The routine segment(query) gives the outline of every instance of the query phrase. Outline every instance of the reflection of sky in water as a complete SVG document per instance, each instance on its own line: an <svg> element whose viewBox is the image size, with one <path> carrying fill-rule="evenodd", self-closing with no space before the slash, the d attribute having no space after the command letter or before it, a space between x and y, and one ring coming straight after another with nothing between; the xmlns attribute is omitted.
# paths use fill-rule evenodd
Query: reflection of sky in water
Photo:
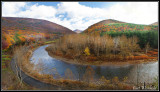
<svg viewBox="0 0 160 92"><path fill-rule="evenodd" d="M81 77L82 77L85 72L87 66L85 65L79 65L71 64L58 60L55 59L49 56L47 51L45 51L45 48L49 45L45 45L40 47L33 52L33 55L31 59L31 62L35 64L35 65L39 63L39 62L43 62L44 66L46 69L42 71L46 74L55 74L55 70L54 69L61 75L59 76L64 76L67 69L70 69L76 78L78 78L79 73ZM95 76L94 74L94 78L101 78L99 77L103 76L108 79L112 78L116 76L120 78L118 79L121 79L127 76L130 80L135 81L136 79L136 75L137 65L133 65L117 66L96 66L92 65L91 67L93 68ZM139 79L143 79L154 78L152 77L158 75L158 62L150 64L139 64L140 76L141 78ZM143 75L145 76L142 76Z"/></svg>

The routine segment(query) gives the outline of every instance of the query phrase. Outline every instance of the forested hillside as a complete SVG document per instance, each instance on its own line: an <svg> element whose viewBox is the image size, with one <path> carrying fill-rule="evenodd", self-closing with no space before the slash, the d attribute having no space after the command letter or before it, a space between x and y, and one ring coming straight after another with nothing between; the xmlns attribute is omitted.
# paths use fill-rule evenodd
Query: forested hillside
<svg viewBox="0 0 160 92"><path fill-rule="evenodd" d="M98 35L103 36L107 34L113 37L124 35L126 35L128 37L137 36L139 38L139 42L138 42L141 48L144 48L147 43L149 43L150 46L154 48L158 48L158 25L143 25L127 23L122 22L114 20L115 21L108 19L110 20L105 20L92 25L93 26L91 26L84 31L83 33L91 35Z"/></svg>
<svg viewBox="0 0 160 92"><path fill-rule="evenodd" d="M22 43L26 42L37 41L43 38L49 39L50 38L58 37L59 36L63 36L65 34L72 34L76 33L67 28L62 26L55 23L50 22L45 20L36 19L26 18L8 17L2 17L2 48L5 49L9 48L11 45L16 44Z"/></svg>

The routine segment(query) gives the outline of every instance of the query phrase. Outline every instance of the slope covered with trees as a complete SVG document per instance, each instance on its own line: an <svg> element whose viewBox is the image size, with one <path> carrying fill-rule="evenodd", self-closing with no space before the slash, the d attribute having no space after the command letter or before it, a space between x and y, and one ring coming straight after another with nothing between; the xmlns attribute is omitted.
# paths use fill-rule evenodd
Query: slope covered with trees
<svg viewBox="0 0 160 92"><path fill-rule="evenodd" d="M38 32L53 33L55 32L56 34L56 32L63 33L67 34L74 33L73 31L67 28L62 26L55 23L44 20L38 19L25 18L9 17L3 17L2 20L2 29L5 30L16 30L16 29L20 30L24 30Z"/></svg>
<svg viewBox="0 0 160 92"><path fill-rule="evenodd" d="M127 23L122 22L114 20L115 21L108 19L110 20L105 20L97 23L93 25L86 29L83 33L91 35L98 35L105 36L103 35L108 34L113 37L120 36L124 34L125 35L128 37L137 36L139 38L139 42L138 42L141 48L144 48L147 43L149 43L150 46L154 48L158 48L158 25L143 25Z"/></svg>
<svg viewBox="0 0 160 92"><path fill-rule="evenodd" d="M129 23L122 22L114 20L108 19L110 20L105 20L92 25L93 26L88 27L84 32L84 33L88 33L90 34L95 32L95 31L99 33L102 33L110 31L118 32L119 31L124 31L122 32L127 31L148 31L153 30L151 31L156 30L158 30L158 25L141 25Z"/></svg>
<svg viewBox="0 0 160 92"><path fill-rule="evenodd" d="M26 42L37 41L41 40L43 38L48 39L56 37L63 36L65 34L72 34L76 33L71 30L60 25L44 20L37 19L25 18L8 17L2 17L2 48L5 49L9 48L11 45L18 44Z"/></svg>

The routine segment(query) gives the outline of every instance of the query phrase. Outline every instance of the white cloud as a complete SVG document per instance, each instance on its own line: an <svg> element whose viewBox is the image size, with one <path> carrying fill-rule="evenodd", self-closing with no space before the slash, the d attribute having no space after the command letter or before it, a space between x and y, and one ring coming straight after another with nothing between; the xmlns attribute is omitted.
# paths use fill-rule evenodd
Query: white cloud
<svg viewBox="0 0 160 92"><path fill-rule="evenodd" d="M18 16L26 17L37 18L43 19L46 18L50 18L55 17L56 11L56 9L54 7L50 6L40 5L36 4L32 6L30 6L28 10L24 11L18 13Z"/></svg>
<svg viewBox="0 0 160 92"><path fill-rule="evenodd" d="M158 20L158 3L156 2L130 2L128 3L124 3L118 4L118 3L112 6L108 9L109 11L110 16L111 16L115 19L122 21L133 23L140 24L150 24L154 22L157 22Z"/></svg>
<svg viewBox="0 0 160 92"><path fill-rule="evenodd" d="M33 18L44 19L62 25L71 29L72 30L78 29L83 30L84 30L89 26L95 23L105 19L115 19L121 21L132 23L141 24L150 24L158 21L158 2L120 2L113 4L106 8L105 9L105 5L104 8L94 8L79 4L78 2L62 2L57 5L59 7L57 8L56 8L52 6L40 5L36 4L32 5L32 3L20 2L6 2L2 3L2 16L21 17L28 17Z"/></svg>
<svg viewBox="0 0 160 92"><path fill-rule="evenodd" d="M69 22L66 24L72 26L69 28L73 30L78 29L83 30L85 29L92 24L102 20L102 19L106 19L107 15L107 12L105 11L108 11L100 8L93 8L82 5L81 5L77 2L63 2L59 4L58 5L57 14L67 14L67 18L69 18L69 20L67 21L66 20L62 21L62 23L64 26L68 27L64 24L63 23L64 22ZM86 19L89 21L84 21Z"/></svg>
<svg viewBox="0 0 160 92"><path fill-rule="evenodd" d="M58 13L67 13L69 18L81 18L81 19L85 17L92 17L96 18L100 17L104 17L106 12L102 9L98 8L93 8L82 5L81 5L77 2L63 2L59 4L58 7ZM104 14L102 14L103 11Z"/></svg>
<svg viewBox="0 0 160 92"><path fill-rule="evenodd" d="M2 16L18 17L23 17L34 18L43 19L47 19L55 17L56 11L56 9L52 6L38 5L39 4L30 5L30 3L24 2L4 2L2 5ZM24 7L24 11L23 9Z"/></svg>
<svg viewBox="0 0 160 92"><path fill-rule="evenodd" d="M13 2L15 3L11 2L3 2L2 5L2 16L11 16L15 17L18 15L16 13L22 10L22 8L24 8L26 4L26 2Z"/></svg>

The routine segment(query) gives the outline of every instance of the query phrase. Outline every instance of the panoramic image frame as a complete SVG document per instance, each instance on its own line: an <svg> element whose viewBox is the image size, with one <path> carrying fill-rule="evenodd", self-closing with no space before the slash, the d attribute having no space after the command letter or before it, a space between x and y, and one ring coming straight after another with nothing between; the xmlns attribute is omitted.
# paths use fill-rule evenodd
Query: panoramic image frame
<svg viewBox="0 0 160 92"><path fill-rule="evenodd" d="M80 90L87 91L91 90L94 91L98 90L113 91L125 90L132 91L141 91L148 90L159 91L159 23L158 19L159 11L158 13L159 1L138 2L132 1L133 2L97 1L66 1L68 2L60 1L8 1L2 1L1 6L2 10L1 21L1 91L18 90L61 90L59 91L68 90Z"/></svg>

